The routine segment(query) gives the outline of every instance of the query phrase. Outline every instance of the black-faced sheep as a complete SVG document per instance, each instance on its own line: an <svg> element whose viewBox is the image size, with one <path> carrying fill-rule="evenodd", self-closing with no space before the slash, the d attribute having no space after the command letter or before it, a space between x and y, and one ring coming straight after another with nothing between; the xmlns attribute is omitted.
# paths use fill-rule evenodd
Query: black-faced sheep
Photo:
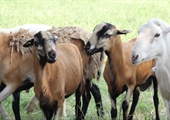
<svg viewBox="0 0 170 120"><path fill-rule="evenodd" d="M57 120L59 119L65 98L69 97L71 95L76 92L76 114L79 114L79 107L82 88L83 78L83 66L82 59L80 53L78 49L75 45L69 43L61 44L56 44L56 39L53 34L43 31L41 31L34 35L34 38L28 41L22 46L27 47L34 45L33 46L34 70L36 77L34 84L34 90L39 100L40 107L42 110L47 120L51 120L54 113L54 118Z"/></svg>

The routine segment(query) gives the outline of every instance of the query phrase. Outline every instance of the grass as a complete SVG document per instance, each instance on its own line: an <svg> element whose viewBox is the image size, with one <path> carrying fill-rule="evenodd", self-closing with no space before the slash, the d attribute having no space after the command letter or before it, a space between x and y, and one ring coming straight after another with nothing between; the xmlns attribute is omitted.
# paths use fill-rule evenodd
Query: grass
<svg viewBox="0 0 170 120"><path fill-rule="evenodd" d="M12 27L17 26L22 24L31 23L45 24L57 26L78 26L83 28L91 32L96 25L102 22L108 22L116 25L118 29L126 29L133 30L133 32L125 36L122 36L122 40L125 42L137 36L137 31L140 26L151 18L160 18L170 24L170 18L169 20L170 12L170 8L169 10L170 2L167 0L126 0L122 1L118 0L83 0L37 0L20 0L16 1L8 0L0 0L0 27ZM153 120L155 117L152 96L153 95L152 90L141 93L140 100L135 112L134 119L137 120ZM27 114L25 110L25 107L33 94L33 90L31 89L30 93L27 94L24 92L21 93L21 103L20 103L22 119L25 120L41 120L42 116L41 112L37 106L33 113ZM100 119L103 120L110 120L110 106L111 108L109 97L108 98L107 86L103 78L100 83L97 83L100 89L102 96L105 113L105 117ZM64 120L72 120L74 117L74 96L67 99L67 118L64 118ZM94 120L98 119L100 120L97 116L94 101L92 98L86 117L86 120ZM13 120L14 116L11 107L11 103L12 99L11 96L8 99L2 102L6 110ZM159 96L160 100L160 104L159 108L161 120L166 120L166 113L164 104L160 95ZM118 115L118 120L122 120L121 102L123 101L125 94L123 94L117 99Z"/></svg>

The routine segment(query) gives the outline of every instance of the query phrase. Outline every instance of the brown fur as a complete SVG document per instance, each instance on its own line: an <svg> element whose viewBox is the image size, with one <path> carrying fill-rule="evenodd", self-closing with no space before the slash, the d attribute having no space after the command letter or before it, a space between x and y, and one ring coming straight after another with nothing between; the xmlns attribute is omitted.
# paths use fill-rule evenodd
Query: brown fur
<svg viewBox="0 0 170 120"><path fill-rule="evenodd" d="M54 27L48 31L52 33L57 36L58 36L58 43L71 43L75 44L78 48L81 54L83 60L84 72L84 78L92 80L93 78L97 78L99 81L101 76L97 76L97 70L101 72L102 72L102 68L104 64L104 58L103 58L100 60L101 53L98 53L91 56L87 55L84 51L84 47L88 40L91 34L87 31L81 28L77 27L62 27L54 28Z"/></svg>
<svg viewBox="0 0 170 120"><path fill-rule="evenodd" d="M0 93L0 102L1 102L7 98L10 95L18 88L20 87L20 86L23 82L24 81L29 78L29 80L33 82L35 77L34 76L33 69L32 56L31 52L26 52L24 58L22 55L25 51L29 51L29 49L26 49L22 50L22 52L17 52L18 50L21 51L20 49L21 47L20 44L14 44L17 43L21 43L18 41L27 40L27 38L23 38L23 36L27 36L28 37L30 36L29 33L21 30L17 31L19 32L11 33L5 33L1 32L0 37L0 56L1 54L0 61L0 65L2 69L0 69L0 84L2 83L6 85L6 86ZM3 117L8 117L7 113L4 111L0 111L1 112ZM15 41L11 43L11 41ZM19 49L17 49L18 47ZM26 66L28 67L25 67Z"/></svg>
<svg viewBox="0 0 170 120"><path fill-rule="evenodd" d="M34 49L33 48L34 60L34 66L36 77L36 79L34 83L34 90L39 100L44 99L40 97L42 92L44 97L48 99L49 103L46 103L50 106L53 106L54 101L58 101L58 107L61 108L62 108L65 97L73 94L81 83L83 79L82 77L83 75L83 68L82 59L78 49L75 45L68 43L64 43L66 44L60 44L56 45L57 57L57 61L52 64L47 63L43 69L41 65L39 65L39 59L35 56L37 56L36 50Z"/></svg>
<svg viewBox="0 0 170 120"><path fill-rule="evenodd" d="M0 58L1 60L0 65L3 69L0 70L1 75L0 78L1 82L3 82L5 84L15 84L13 85L15 89L21 84L24 79L26 79L28 72L24 73L23 71L31 71L33 70L31 65L32 63L32 58L29 56L32 56L30 52L26 52L25 55L25 59L21 59L22 56L20 52L17 52L17 49L16 49L12 48L14 46L12 45L11 47L10 43L12 39L12 37L19 36L27 34L26 32L24 33L20 31L17 33L10 33L12 34L2 33L0 35L0 45L1 45L0 49L0 53L1 57ZM27 67L25 67L25 63L26 64L30 65ZM12 49L14 50L13 51L12 56L11 53ZM14 62L11 63L12 60L16 62L12 63ZM21 70L22 72L24 74L21 74ZM15 75L15 79L14 77Z"/></svg>
<svg viewBox="0 0 170 120"><path fill-rule="evenodd" d="M109 52L109 57L107 60L107 61L104 72L104 77L107 83L109 92L112 98L115 98L121 94L125 90L124 88L124 84L131 92L129 97L129 99L132 94L135 87L144 83L146 83L145 82L149 76L154 75L154 74L151 69L155 66L155 61L153 60L149 60L151 61L144 62L138 66L131 64L130 59L132 49L134 42L137 39L132 39L131 41L124 43L122 43L122 42L119 35L117 35L111 37L108 44L109 45L108 48L110 48L106 51ZM127 101L129 104L129 100L127 97Z"/></svg>

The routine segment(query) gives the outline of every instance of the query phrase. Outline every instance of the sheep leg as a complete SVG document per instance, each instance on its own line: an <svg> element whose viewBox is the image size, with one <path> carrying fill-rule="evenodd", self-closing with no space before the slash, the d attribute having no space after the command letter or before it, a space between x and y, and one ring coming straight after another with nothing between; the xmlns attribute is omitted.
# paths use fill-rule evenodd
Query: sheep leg
<svg viewBox="0 0 170 120"><path fill-rule="evenodd" d="M66 100L65 98L62 109L62 114L60 114L64 117L68 116L66 114Z"/></svg>
<svg viewBox="0 0 170 120"><path fill-rule="evenodd" d="M36 106L37 102L38 104L38 100L35 94L31 99L26 107L27 112L32 112Z"/></svg>
<svg viewBox="0 0 170 120"><path fill-rule="evenodd" d="M170 105L169 101L164 98L163 98L166 108L167 116L167 120L170 120Z"/></svg>
<svg viewBox="0 0 170 120"><path fill-rule="evenodd" d="M160 120L158 107L159 105L158 91L158 85L156 77L154 76L152 80L153 80L154 94L153 98L154 102L155 112L156 116L156 120Z"/></svg>
<svg viewBox="0 0 170 120"><path fill-rule="evenodd" d="M18 86L14 84L12 85L6 85L4 89L0 92L0 103L8 97L8 96L12 94L17 87ZM5 120L8 119L9 119L9 118L2 105L0 104L0 111L3 116L4 118L5 116Z"/></svg>
<svg viewBox="0 0 170 120"><path fill-rule="evenodd" d="M129 105L130 99L131 96L134 90L134 86L128 86L127 93L126 92L126 97L122 104L123 114L123 120L127 120L127 113Z"/></svg>
<svg viewBox="0 0 170 120"><path fill-rule="evenodd" d="M44 115L46 119L47 120L51 120L53 116L57 111L59 107L59 105L61 105L59 100L57 100L50 102L47 95L46 97L43 93L42 91L40 94L39 103L39 105L41 109L42 110Z"/></svg>
<svg viewBox="0 0 170 120"><path fill-rule="evenodd" d="M84 119L85 114L86 116L87 109L91 99L90 88L91 84L90 86L91 82L91 80L87 79L86 80L86 84L85 88L86 86L85 90L86 89L83 94L83 100L82 113L82 119Z"/></svg>
<svg viewBox="0 0 170 120"><path fill-rule="evenodd" d="M0 102L0 112L4 120L10 120L10 118L4 108Z"/></svg>
<svg viewBox="0 0 170 120"><path fill-rule="evenodd" d="M128 120L132 120L133 119L133 115L138 102L140 93L139 88L135 88L133 94L133 99L131 109L129 113Z"/></svg>
<svg viewBox="0 0 170 120"><path fill-rule="evenodd" d="M97 111L97 115L101 117L105 116L104 115L104 111L103 107L102 102L100 91L97 85L93 83L92 82L92 87L90 88L90 92L91 92L95 100Z"/></svg>
<svg viewBox="0 0 170 120"><path fill-rule="evenodd" d="M116 101L116 97L115 96L111 96L110 98L111 102L111 116L112 120L116 120L117 116L117 112Z"/></svg>
<svg viewBox="0 0 170 120"><path fill-rule="evenodd" d="M3 119L8 120L10 120L10 118L7 113L3 107L1 103L0 104L0 112L2 115ZM0 85L0 93L6 86L6 85L2 83Z"/></svg>
<svg viewBox="0 0 170 120"><path fill-rule="evenodd" d="M76 101L75 110L76 120L81 120L82 116L83 118L84 116L81 111L80 106L81 108L81 103L80 99L81 95L80 90L80 84L76 91L75 95L76 97Z"/></svg>
<svg viewBox="0 0 170 120"><path fill-rule="evenodd" d="M30 89L34 84L32 82L31 83L29 79L27 79L23 81L21 86L15 90L15 92L13 94L13 99L12 106L15 117L16 120L21 120L20 115L20 109L19 105L20 99L20 92L27 89Z"/></svg>
<svg viewBox="0 0 170 120"><path fill-rule="evenodd" d="M60 120L61 112L62 114L62 109L60 108L59 107L57 111L56 112L56 116L55 114L54 120Z"/></svg>
<svg viewBox="0 0 170 120"><path fill-rule="evenodd" d="M17 88L17 85L13 84L9 85L5 85L7 86L0 92L0 102L1 102L11 95Z"/></svg>
<svg viewBox="0 0 170 120"><path fill-rule="evenodd" d="M16 120L21 120L20 115L20 109L19 105L20 97L20 92L15 92L14 91L13 96L12 106L15 117Z"/></svg>

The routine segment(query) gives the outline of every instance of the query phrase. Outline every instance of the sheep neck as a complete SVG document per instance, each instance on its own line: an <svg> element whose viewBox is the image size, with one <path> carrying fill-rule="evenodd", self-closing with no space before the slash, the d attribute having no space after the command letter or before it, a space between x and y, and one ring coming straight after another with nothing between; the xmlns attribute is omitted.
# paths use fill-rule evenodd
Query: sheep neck
<svg viewBox="0 0 170 120"><path fill-rule="evenodd" d="M108 74L110 79L108 82L109 82L110 86L113 86L110 88L112 92L112 94L115 98L116 97L120 94L125 90L127 89L126 86L124 86L123 80L125 76L124 70L125 70L123 51L122 43L120 37L118 36L114 36L110 38L109 44L110 46L108 50L106 51L105 52L108 57L106 68L107 70L106 74Z"/></svg>
<svg viewBox="0 0 170 120"><path fill-rule="evenodd" d="M109 43L110 47L109 48L106 52L107 55L110 62L112 62L113 66L114 64L114 68L118 73L122 73L123 75L124 67L125 67L124 62L123 47L122 42L120 38L120 36L112 36L110 39Z"/></svg>

